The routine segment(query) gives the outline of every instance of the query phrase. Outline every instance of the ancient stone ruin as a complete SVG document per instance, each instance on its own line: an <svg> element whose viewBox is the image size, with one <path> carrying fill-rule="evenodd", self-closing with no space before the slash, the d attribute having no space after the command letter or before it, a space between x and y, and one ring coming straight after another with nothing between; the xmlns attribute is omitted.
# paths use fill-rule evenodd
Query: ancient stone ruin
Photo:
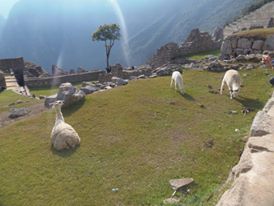
<svg viewBox="0 0 274 206"><path fill-rule="evenodd" d="M255 37L249 36L244 36L232 35L224 40L224 41L221 48L221 57L226 59L232 57L230 56L237 57L238 55L255 54L261 53L265 50L274 51L274 36L272 35L271 35L267 37L263 37L253 36Z"/></svg>
<svg viewBox="0 0 274 206"><path fill-rule="evenodd" d="M157 50L156 54L150 59L148 63L153 67L155 68L161 66L165 64L184 64L188 62L185 57L188 55L197 53L205 51L215 50L220 48L221 44L221 40L223 37L222 33L222 29L216 29L216 32L214 32L213 37L208 33L206 32L202 32L201 33L199 29L196 29L192 30L187 39L180 45L177 44L172 42L168 43Z"/></svg>

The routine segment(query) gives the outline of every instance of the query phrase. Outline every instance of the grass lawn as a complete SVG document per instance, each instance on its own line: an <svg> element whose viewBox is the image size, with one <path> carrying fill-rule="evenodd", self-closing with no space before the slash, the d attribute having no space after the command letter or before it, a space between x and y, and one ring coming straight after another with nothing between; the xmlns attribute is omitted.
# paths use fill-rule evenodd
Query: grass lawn
<svg viewBox="0 0 274 206"><path fill-rule="evenodd" d="M15 93L11 91L7 90L6 90L0 93L0 113L3 112L9 111L9 110L11 107L12 106L8 106L12 103L14 103L18 100L24 101L22 102L24 103L13 105L12 107L16 107L16 108L28 106L35 104L39 102L39 100L34 99L27 97L22 96Z"/></svg>
<svg viewBox="0 0 274 206"><path fill-rule="evenodd" d="M211 51L201 52L197 54L195 54L188 56L188 59L192 60L196 60L196 61L204 59L206 56L210 55L219 56L220 54L220 50L213 50L215 51Z"/></svg>
<svg viewBox="0 0 274 206"><path fill-rule="evenodd" d="M260 37L265 38L270 35L273 35L274 33L274 28L263 28L259 29L255 29L242 31L235 34L233 34L233 36L237 36L242 37L240 36L247 37Z"/></svg>
<svg viewBox="0 0 274 206"><path fill-rule="evenodd" d="M244 144L242 138L248 134L251 123L257 110L261 109L271 93L272 89L267 81L269 77L264 74L264 69L241 72L244 86L241 90L240 97L235 100L230 100L228 95L213 94L208 92L208 84L217 90L220 85L223 73L212 73L201 71L185 71L183 75L186 89L186 95L182 96L169 88L170 78L166 77L146 80L131 81L129 85L108 91L87 96L86 101L69 109L64 111L65 120L75 128L81 137L81 146L74 151L69 151L60 153L51 150L49 136L54 123L55 115L53 111L44 112L38 116L12 124L1 129L0 136L0 206L7 206L45 206L57 205L59 206L90 205L102 206L119 205L123 206L136 205L162 205L162 201L173 193L168 182L172 178L191 177L196 181L190 188L190 194L182 198L182 203L187 206L214 205L219 189L226 179L232 166L237 163ZM243 107L250 107L256 110L245 116L240 112ZM208 141L214 141L212 148L205 146ZM228 114L232 110L236 110L239 114ZM118 188L118 192L113 192L112 188ZM206 108L199 107L202 103ZM236 127L240 132L235 132Z"/></svg>

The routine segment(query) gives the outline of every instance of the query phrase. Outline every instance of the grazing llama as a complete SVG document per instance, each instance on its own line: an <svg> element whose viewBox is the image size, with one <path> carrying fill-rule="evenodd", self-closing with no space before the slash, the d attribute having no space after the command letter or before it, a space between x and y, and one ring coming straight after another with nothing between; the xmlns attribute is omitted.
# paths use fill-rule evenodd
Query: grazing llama
<svg viewBox="0 0 274 206"><path fill-rule="evenodd" d="M174 71L172 74L171 80L170 87L172 87L174 81L174 86L175 90L181 92L179 93L184 94L184 90L183 79L181 73L177 71Z"/></svg>
<svg viewBox="0 0 274 206"><path fill-rule="evenodd" d="M220 90L220 94L222 94L225 82L229 90L230 94L230 99L231 99L235 98L238 94L240 89L241 82L240 79L240 75L238 71L232 69L227 71L226 72L223 78Z"/></svg>
<svg viewBox="0 0 274 206"><path fill-rule="evenodd" d="M60 150L74 148L78 145L80 144L80 138L76 131L73 128L73 127L66 123L65 123L63 115L61 111L61 108L63 104L63 101L56 101L53 105L56 111L56 117L55 124L52 130L51 135L51 141L52 145L56 150Z"/></svg>

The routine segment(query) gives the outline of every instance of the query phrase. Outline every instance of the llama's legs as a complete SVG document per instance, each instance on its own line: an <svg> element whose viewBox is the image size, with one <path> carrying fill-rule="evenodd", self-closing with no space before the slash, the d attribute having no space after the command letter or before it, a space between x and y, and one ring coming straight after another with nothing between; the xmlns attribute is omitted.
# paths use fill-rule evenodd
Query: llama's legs
<svg viewBox="0 0 274 206"><path fill-rule="evenodd" d="M224 79L221 84L220 93L222 96L223 92L223 88L225 83Z"/></svg>

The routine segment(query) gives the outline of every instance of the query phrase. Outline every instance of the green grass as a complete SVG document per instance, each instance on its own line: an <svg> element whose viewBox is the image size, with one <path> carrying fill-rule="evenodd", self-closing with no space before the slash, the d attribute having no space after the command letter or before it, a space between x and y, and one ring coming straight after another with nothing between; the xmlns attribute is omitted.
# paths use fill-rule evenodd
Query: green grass
<svg viewBox="0 0 274 206"><path fill-rule="evenodd" d="M11 91L7 90L6 90L0 93L0 113L3 112L10 111L8 110L12 107L18 107L16 108L28 106L35 104L39 102L38 100L22 96L15 93ZM11 104L16 102L18 100L22 100L23 102L24 103L14 105L12 106L8 106Z"/></svg>
<svg viewBox="0 0 274 206"><path fill-rule="evenodd" d="M274 28L263 28L261 29L255 29L242 31L232 35L232 36L247 37L258 37L265 38L269 36L274 34Z"/></svg>
<svg viewBox="0 0 274 206"><path fill-rule="evenodd" d="M261 109L271 93L271 88L267 81L269 77L265 75L263 70L244 71L248 76L242 75L244 86L241 91L240 97L235 100L230 100L228 94L222 95L208 93L208 84L218 90L223 74L198 71L184 71L184 78L186 89L186 95L182 96L169 87L170 78L166 77L146 80L131 81L129 85L108 91L87 96L85 102L64 111L65 120L77 130L81 138L81 146L74 151L59 153L51 150L49 137L54 121L55 115L52 110L24 121L21 121L1 129L0 138L0 205L7 206L33 205L46 206L56 205L60 206L79 205L108 205L162 205L162 201L173 193L168 183L169 179L185 177L192 177L195 181L189 194L183 198L182 203L187 206L214 205L215 196L219 195L218 190L225 181L232 166L238 162L240 153L244 145L242 138L248 134L251 123L257 110ZM245 116L241 115L241 110L244 106L251 107L254 111ZM209 140L213 140L215 145L211 148L207 148L203 145ZM235 115L229 114L229 110L235 110L239 113ZM119 192L112 192L112 188L119 188ZM201 108L199 104L203 104L206 108ZM234 132L237 127L240 132Z"/></svg>
<svg viewBox="0 0 274 206"><path fill-rule="evenodd" d="M211 51L201 52L196 54L190 55L189 54L188 59L193 60L201 60L205 58L206 56L210 55L219 56L220 54L220 50L213 50L215 51Z"/></svg>

